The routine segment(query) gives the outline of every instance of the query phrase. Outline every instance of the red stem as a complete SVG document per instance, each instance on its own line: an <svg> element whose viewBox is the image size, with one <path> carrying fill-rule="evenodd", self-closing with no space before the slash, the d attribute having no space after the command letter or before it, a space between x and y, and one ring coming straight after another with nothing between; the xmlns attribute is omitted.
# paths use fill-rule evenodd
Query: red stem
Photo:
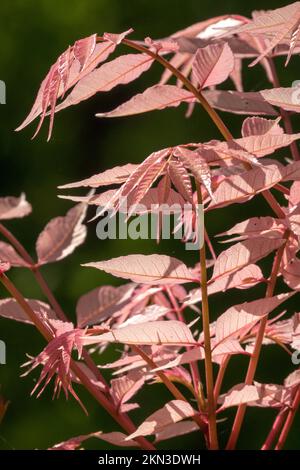
<svg viewBox="0 0 300 470"><path fill-rule="evenodd" d="M245 380L245 385L251 385L253 381L256 371L262 346L266 326L269 317L266 314L260 321L253 352L249 364ZM235 447L238 439L245 414L247 405L243 404L238 407L231 434L226 448L232 451ZM266 293L266 297L272 297L274 293L277 277L285 247L284 243L279 249L276 254L273 265L271 274ZM285 238L287 238L289 231L286 231Z"/></svg>
<svg viewBox="0 0 300 470"><path fill-rule="evenodd" d="M78 364L71 358L71 370L85 387L98 402L115 420L128 434L135 432L136 428L128 416L124 413L121 414L114 405L112 400L110 400L96 387ZM38 315L34 312L26 301L23 296L5 274L0 274L0 280L4 286L28 316L45 339L49 342L53 339L52 333L46 326ZM143 437L136 438L137 443L143 448L149 450L155 450L155 447Z"/></svg>
<svg viewBox="0 0 300 470"><path fill-rule="evenodd" d="M283 447L285 443L292 425L300 404L300 386L298 386L294 400L291 408L289 412L285 423L279 437L278 442L275 448L275 450L281 450Z"/></svg>

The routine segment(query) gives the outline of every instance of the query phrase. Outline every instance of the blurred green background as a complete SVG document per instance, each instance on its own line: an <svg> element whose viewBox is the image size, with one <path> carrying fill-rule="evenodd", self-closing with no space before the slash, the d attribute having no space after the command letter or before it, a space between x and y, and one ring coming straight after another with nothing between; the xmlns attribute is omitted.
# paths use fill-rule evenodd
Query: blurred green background
<svg viewBox="0 0 300 470"><path fill-rule="evenodd" d="M0 195L18 195L24 190L33 207L33 213L23 220L12 221L6 224L33 254L36 236L51 217L64 214L71 204L57 198L57 185L78 180L118 164L140 162L154 150L175 144L219 138L218 132L198 106L191 119L184 119L184 107L130 118L104 121L94 117L95 113L111 109L154 82L162 71L158 66L127 87L120 87L107 94L103 94L57 115L52 140L46 144L46 126L34 141L30 140L34 130L35 123L19 134L13 130L23 119L31 106L38 86L56 57L77 39L98 32L121 32L133 26L135 38L163 37L200 20L225 13L239 13L249 16L253 9L282 7L281 1L243 3L237 0L225 2L201 0L129 0L60 1L48 0L2 0L0 40L1 48L1 69L0 79L5 81L7 88L7 105L0 105L1 121L0 135L1 143L0 164L1 178ZM50 388L39 400L29 397L36 374L20 379L20 366L26 359L25 354L37 355L44 346L43 340L32 327L0 319L0 338L7 343L7 365L0 365L1 394L11 402L6 415L0 426L0 449L22 449L45 448L73 436L99 430L108 431L118 429L105 412L80 388L80 394L89 411L87 418L73 399L52 401ZM46 266L43 271L51 287L69 316L73 319L76 301L82 293L102 284L118 284L118 280L91 269L80 268L80 263L138 252L151 253L161 251L178 257L191 264L197 261L195 252L186 252L179 244L166 242L158 247L155 242L106 241L101 243L96 237L95 225L90 224L87 242L70 257L57 264ZM269 214L269 210L259 197L242 207L238 205L210 214L207 221L209 230L214 234L229 228L233 223L255 214ZM257 380L280 383L294 367L286 354L276 347L265 348L257 375ZM254 448L262 444L275 413L271 410L252 410L247 415L245 429L239 442L240 448ZM170 397L161 385L153 385L138 396L143 407L131 414L137 424ZM229 305L265 295L260 287L248 291L239 291L215 296L211 314L215 317ZM22 269L14 269L9 273L25 296L44 299L30 274ZM259 90L269 86L259 65L253 69L244 69L244 80L247 90ZM203 442L198 433L162 444L161 448L203 448ZM299 58L293 58L287 69L283 70L283 59L278 60L282 85L289 86L293 80L299 79ZM233 359L224 388L232 386L244 376L247 360L242 358ZM241 117L223 114L228 126L236 137L240 134ZM287 448L299 448L299 416L287 443ZM227 420L219 424L223 442L231 427L233 413L229 411ZM94 439L88 444L88 448L109 448L107 444ZM291 313L296 310L298 300L296 296L288 306ZM108 359L107 355L95 359L101 362ZM265 274L268 275L269 263L265 261ZM7 297L6 293L1 288L0 297ZM288 149L278 155L289 156ZM278 290L287 288L279 283Z"/></svg>

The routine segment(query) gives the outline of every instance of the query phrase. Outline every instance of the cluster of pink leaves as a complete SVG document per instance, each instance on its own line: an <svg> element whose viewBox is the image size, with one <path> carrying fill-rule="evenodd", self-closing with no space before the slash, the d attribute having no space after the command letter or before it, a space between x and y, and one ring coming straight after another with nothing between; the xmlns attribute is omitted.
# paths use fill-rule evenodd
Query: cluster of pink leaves
<svg viewBox="0 0 300 470"><path fill-rule="evenodd" d="M89 98L99 92L105 92L136 79L157 61L166 67L159 82L111 111L97 116L109 118L133 115L187 103L189 117L195 105L208 103L209 108L245 115L240 136L206 142L184 144L155 151L139 165L127 163L74 183L66 184L60 188L91 188L101 191L84 196L60 196L79 203L64 216L52 220L39 235L36 245L37 259L35 267L63 259L85 240L86 228L83 222L88 204L121 211L121 198L128 198L132 216L139 202L150 211L153 204L197 204L194 181L201 186L205 213L249 200L272 189L284 194L286 203L275 203L275 215L245 219L222 233L232 245L217 256L208 237L212 260L207 260L207 268L212 270L207 286L209 296L232 289L250 289L255 285L273 282L257 263L272 253L281 252L276 277L282 277L289 291L232 306L218 316L210 326L212 361L222 368L233 354L252 355L262 318L267 320L262 342L264 346L277 343L289 353L300 348L300 313L285 317L286 311L268 316L300 289L300 261L298 257L300 229L300 162L295 151L293 162L276 158L276 150L293 145L300 135L281 125L280 118L300 110L300 101L295 100L295 88L280 88L274 84L273 60L278 56L287 56L287 64L293 54L299 54L300 2L274 11L253 13L253 19L235 15L226 15L197 23L158 42L146 37L144 42L128 41L128 33L96 35L77 41L59 57L42 83L31 111L18 131L39 117L38 133L46 116L50 116L49 139L52 131L55 113ZM197 407L184 398L170 401L150 416L131 434L98 432L78 437L57 445L54 449L75 449L91 436L121 446L137 446L137 437L155 435L155 443L199 430L199 420L207 424L207 411L196 388L195 365L205 359L205 339L198 319L203 290L194 286L199 282L201 268L197 265L190 267L178 259L163 255L131 255L84 264L129 281L118 287L102 286L87 293L77 301L77 325L59 322L51 306L36 300L27 300L30 307L52 332L54 338L38 356L30 361L31 369L42 364L42 372L35 388L44 387L55 377L55 391L70 392L78 399L72 384L80 381L72 371L70 361L73 348L80 354L84 345L101 353L111 342L124 344L124 351L118 359L100 367L113 370L113 378L105 392L121 414L141 406L133 399L142 387L161 381L179 382L197 398ZM216 413L219 418L228 407L244 405L277 408L281 414L291 409L300 386L300 371L296 370L280 384L240 383L222 394L216 389ZM257 92L248 92L243 90L242 65L249 58L263 68L273 88ZM23 216L30 212L30 205L22 197L0 199L0 220ZM10 267L31 267L10 243L0 242L1 275ZM0 300L0 315L20 321L31 322L14 298ZM123 55L104 63L120 43L139 52ZM235 90L217 90L216 85L231 80ZM195 321L187 325L186 314L195 311ZM93 384L103 391L103 383L93 377ZM178 83L168 83L175 74ZM192 215L192 224L197 225L197 218Z"/></svg>

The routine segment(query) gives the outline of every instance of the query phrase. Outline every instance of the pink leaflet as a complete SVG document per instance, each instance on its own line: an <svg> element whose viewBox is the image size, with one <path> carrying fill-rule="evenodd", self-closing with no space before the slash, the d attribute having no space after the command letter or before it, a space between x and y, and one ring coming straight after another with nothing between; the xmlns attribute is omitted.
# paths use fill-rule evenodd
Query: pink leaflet
<svg viewBox="0 0 300 470"><path fill-rule="evenodd" d="M134 96L128 101L122 104L110 112L96 114L97 117L107 117L105 118L120 117L134 115L156 110L161 110L170 107L176 107L183 102L189 103L194 101L195 99L194 95L190 92L174 85L154 85L143 92Z"/></svg>
<svg viewBox="0 0 300 470"><path fill-rule="evenodd" d="M87 230L85 225L82 223L85 217L87 205L83 204L78 204L69 210L66 216L56 217L49 222L39 236L36 243L36 249L38 257L38 264L40 265L45 264L63 259L74 251L76 247L83 243L86 237Z"/></svg>
<svg viewBox="0 0 300 470"><path fill-rule="evenodd" d="M0 316L6 318L30 324L34 324L32 322L24 312L15 299L12 298L0 299ZM26 299L27 302L36 315L40 317L45 320L57 318L55 313L49 305L39 300Z"/></svg>
<svg viewBox="0 0 300 470"><path fill-rule="evenodd" d="M102 270L115 276L131 280L134 282L156 284L169 284L189 282L195 281L195 277L185 264L175 258L164 255L133 255L123 256L109 260L84 264L83 266L92 267Z"/></svg>
<svg viewBox="0 0 300 470"><path fill-rule="evenodd" d="M179 321L156 321L134 325L126 326L123 328L114 329L101 335L93 336L86 336L83 340L85 345L107 342L114 342L128 344L153 345L155 344L159 345L163 344L170 345L190 345L197 344L189 328L183 323Z"/></svg>
<svg viewBox="0 0 300 470"><path fill-rule="evenodd" d="M24 193L18 198L10 196L6 197L0 197L0 220L7 220L15 218L21 218L31 213L32 209L31 205L27 201Z"/></svg>
<svg viewBox="0 0 300 470"><path fill-rule="evenodd" d="M137 437L141 436L145 436L155 434L162 431L166 427L171 424L176 423L184 419L192 416L196 413L194 409L186 402L181 400L173 400L168 402L164 407L150 415L137 429L137 430L126 438L126 440L131 440Z"/></svg>
<svg viewBox="0 0 300 470"><path fill-rule="evenodd" d="M227 79L234 67L234 57L232 52L227 43L219 43L217 44L212 44L203 48L199 48L196 53L193 64L193 76L200 88L201 89L221 83Z"/></svg>

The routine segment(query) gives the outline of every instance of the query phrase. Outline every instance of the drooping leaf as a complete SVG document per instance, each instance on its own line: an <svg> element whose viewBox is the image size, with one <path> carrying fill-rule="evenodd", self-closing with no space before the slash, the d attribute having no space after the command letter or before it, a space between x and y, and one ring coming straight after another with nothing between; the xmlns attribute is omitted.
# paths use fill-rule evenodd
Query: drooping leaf
<svg viewBox="0 0 300 470"><path fill-rule="evenodd" d="M21 218L31 213L32 209L31 205L27 201L24 193L18 198L10 196L6 197L0 197L0 220L6 220L16 218Z"/></svg>
<svg viewBox="0 0 300 470"><path fill-rule="evenodd" d="M147 89L142 93L136 95L128 101L122 104L110 112L96 114L97 117L104 117L108 118L134 115L155 110L161 110L170 107L176 107L183 102L189 103L195 101L195 97L191 92L173 85L156 85Z"/></svg>
<svg viewBox="0 0 300 470"><path fill-rule="evenodd" d="M73 53L76 59L79 61L80 65L80 71L82 71L85 67L90 57L94 51L96 44L96 40L97 34L94 34L90 36L80 40L77 40L74 44L73 49Z"/></svg>
<svg viewBox="0 0 300 470"><path fill-rule="evenodd" d="M83 187L87 187L96 188L116 184L120 184L126 181L127 179L137 167L139 165L131 164L126 164L122 166L117 166L111 169L107 170L103 172L80 181L59 186L60 189L65 189Z"/></svg>
<svg viewBox="0 0 300 470"><path fill-rule="evenodd" d="M36 248L38 258L38 262L40 265L45 264L63 259L74 251L76 247L83 243L85 239L87 231L86 226L82 223L85 217L87 205L83 204L78 204L69 210L66 216L57 217L51 220L46 226L37 239Z"/></svg>
<svg viewBox="0 0 300 470"><path fill-rule="evenodd" d="M193 151L185 148L181 148L176 151L175 155L179 157L180 160L184 163L185 167L190 169L192 173L196 180L202 183L211 197L212 197L211 176L211 172L209 166L203 157L201 156L201 152Z"/></svg>
<svg viewBox="0 0 300 470"><path fill-rule="evenodd" d="M55 112L61 111L67 107L77 104L99 92L105 92L109 91L116 86L122 84L126 84L134 80L150 68L153 62L152 58L145 54L128 54L119 57L111 61L106 63L93 71L79 81L64 101L56 107Z"/></svg>
<svg viewBox="0 0 300 470"><path fill-rule="evenodd" d="M93 267L99 269L118 277L132 280L133 282L157 284L172 284L188 282L195 280L195 276L187 266L178 259L163 255L138 255L130 255L99 262L88 263L82 266Z"/></svg>

